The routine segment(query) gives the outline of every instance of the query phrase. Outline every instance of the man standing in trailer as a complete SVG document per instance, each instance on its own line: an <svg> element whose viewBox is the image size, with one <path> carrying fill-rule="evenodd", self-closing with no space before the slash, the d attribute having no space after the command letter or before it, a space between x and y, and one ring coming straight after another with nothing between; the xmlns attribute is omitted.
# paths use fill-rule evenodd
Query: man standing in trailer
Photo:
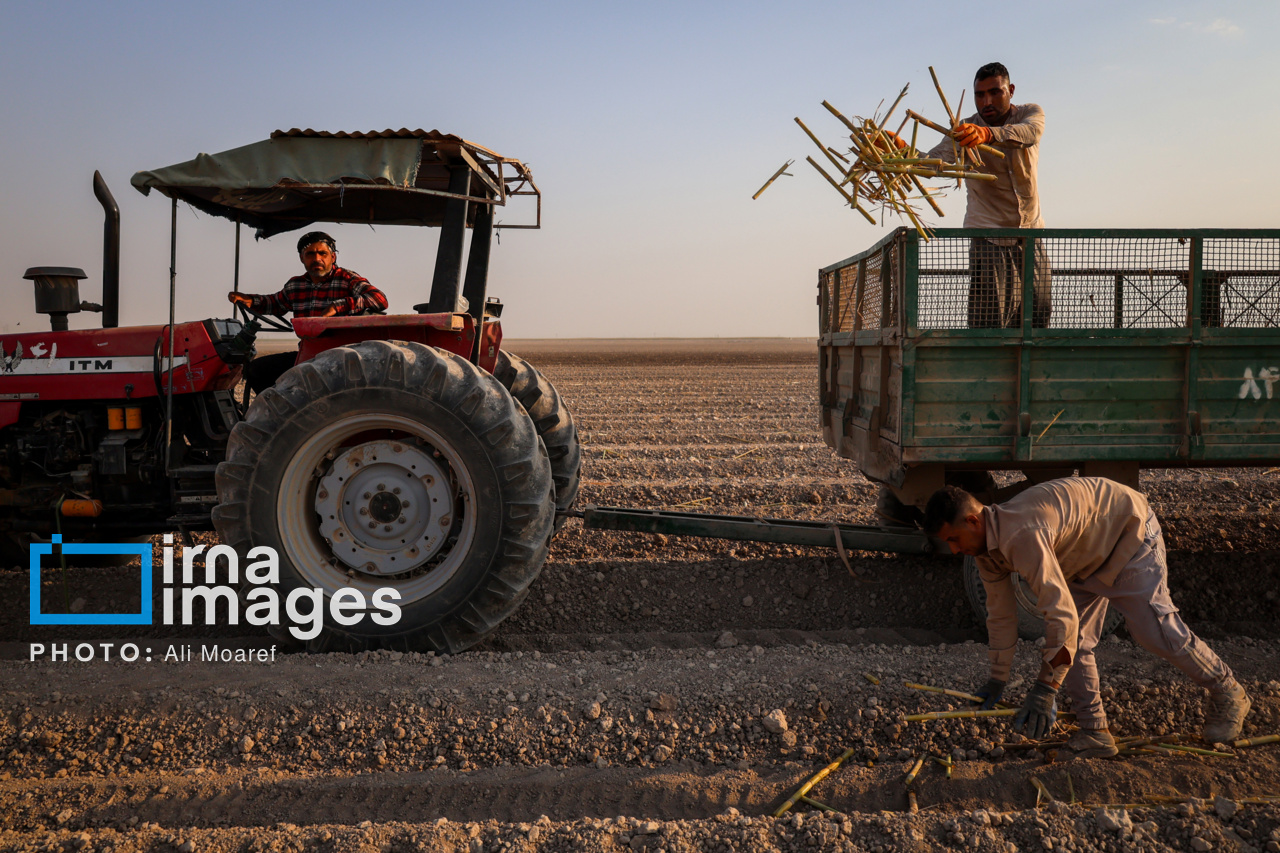
<svg viewBox="0 0 1280 853"><path fill-rule="evenodd" d="M922 156L956 163L962 149L968 159L966 170L995 175L996 181L967 180L964 228L1044 228L1038 190L1038 161L1045 114L1038 104L1013 104L1014 85L1004 64L994 62L981 66L974 75L974 98L978 111L955 126L956 139L946 138ZM970 285L967 316L969 328L1008 328L1021 326L1024 240L1022 238L974 238L970 245ZM1048 258L1040 242L1036 240L1032 322L1034 328L1047 328L1051 311L1051 272ZM979 144L996 147L1005 157L977 151ZM906 142L894 136L899 147L906 147ZM981 166L971 159L975 154L981 158Z"/></svg>

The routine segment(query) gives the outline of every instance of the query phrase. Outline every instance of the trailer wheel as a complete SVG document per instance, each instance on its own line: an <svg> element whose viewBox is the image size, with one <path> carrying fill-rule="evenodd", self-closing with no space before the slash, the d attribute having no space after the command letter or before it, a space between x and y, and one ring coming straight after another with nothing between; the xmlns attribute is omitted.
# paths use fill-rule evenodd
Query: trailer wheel
<svg viewBox="0 0 1280 853"><path fill-rule="evenodd" d="M550 462L529 416L497 380L451 353L414 343L371 341L329 350L291 369L252 403L246 420L235 426L216 476L220 503L212 515L219 534L247 563L250 548L268 545L278 553L281 614L288 595L298 589L320 589L325 597L324 628L306 643L310 651L386 648L456 652L473 645L517 609L544 563L554 515ZM369 603L383 587L397 591L401 618L392 625L378 624L372 607L356 624L339 624L330 605L336 592L354 589ZM287 623L271 630L278 637L289 633Z"/></svg>
<svg viewBox="0 0 1280 853"><path fill-rule="evenodd" d="M581 449L572 416L552 383L531 364L517 355L500 350L494 375L526 409L545 445L550 460L555 490L556 519L553 531L558 532L568 518L564 514L572 507L580 488Z"/></svg>
<svg viewBox="0 0 1280 853"><path fill-rule="evenodd" d="M1036 595L1021 577L1014 575L1014 587L1018 613L1018 634L1021 639L1035 640L1045 636L1044 622L1036 608L1037 604ZM980 622L985 623L987 616L985 589L975 559L966 555L964 562L964 585L972 607ZM1124 620L1118 610L1109 608L1103 622L1102 638L1112 634Z"/></svg>

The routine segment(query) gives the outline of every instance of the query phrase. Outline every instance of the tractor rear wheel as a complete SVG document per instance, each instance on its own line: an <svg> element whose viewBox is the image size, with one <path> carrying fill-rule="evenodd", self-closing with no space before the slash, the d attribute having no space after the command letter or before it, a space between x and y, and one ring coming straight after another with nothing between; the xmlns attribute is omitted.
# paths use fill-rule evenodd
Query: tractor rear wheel
<svg viewBox="0 0 1280 853"><path fill-rule="evenodd" d="M1038 611L1036 594L1020 576L1013 574L1018 620L1018 634L1021 639L1034 640L1044 637L1045 633L1044 621ZM986 593L975 559L966 555L964 562L964 585L973 610L981 623L985 624L987 616ZM1109 608L1103 622L1102 638L1112 634L1124 620L1118 610Z"/></svg>
<svg viewBox="0 0 1280 853"><path fill-rule="evenodd" d="M415 343L368 341L327 351L293 368L255 400L245 419L234 428L216 478L220 503L212 515L219 535L247 561L250 548L274 547L280 563L279 601L297 589L321 589L325 598L324 629L306 640L309 651L387 648L455 653L477 642L517 609L544 562L554 517L551 465L530 418L496 379L450 353ZM354 624L338 624L330 603L340 591L357 590L367 602L384 587L398 592L399 621L379 625L372 610ZM271 632L283 638L290 626L282 625Z"/></svg>
<svg viewBox="0 0 1280 853"><path fill-rule="evenodd" d="M555 485L556 533L567 520L566 512L572 508L580 487L581 449L572 416L552 383L531 364L517 355L500 350L494 375L526 409L546 447Z"/></svg>

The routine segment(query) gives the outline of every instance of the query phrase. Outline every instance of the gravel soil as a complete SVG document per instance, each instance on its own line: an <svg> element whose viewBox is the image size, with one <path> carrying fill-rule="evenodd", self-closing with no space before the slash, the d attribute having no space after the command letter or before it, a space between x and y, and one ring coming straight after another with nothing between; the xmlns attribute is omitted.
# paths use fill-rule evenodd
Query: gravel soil
<svg viewBox="0 0 1280 853"><path fill-rule="evenodd" d="M1280 794L1280 745L1232 749L1233 758L1177 753L1067 762L1063 753L1028 748L1003 719L906 722L905 714L964 707L964 702L907 688L907 681L971 691L986 679L986 653L953 558L854 553L856 580L830 550L586 531L570 520L522 609L476 649L452 657L396 653L297 655L242 626L34 628L28 624L26 572L0 571L0 849L114 851L545 851L1280 850L1280 805L1260 801ZM816 353L811 341L509 342L553 381L577 419L585 451L581 503L873 523L874 488L824 446L817 428ZM1255 701L1244 735L1280 734L1279 475L1264 469L1144 472L1142 483L1166 529L1172 596L1191 625L1229 662ZM1117 735L1195 735L1203 721L1204 693L1119 633L1098 650L1107 703ZM137 603L139 567L49 573L41 596L80 613ZM848 759L810 792L830 812L802 802L780 819L769 816L803 781L847 750ZM29 660L31 644L94 643L91 662ZM1025 643L1007 695L1018 701L1035 675L1036 649ZM908 794L902 778L920 755L952 758L954 771L927 760ZM139 647L138 661L119 660L125 642Z"/></svg>

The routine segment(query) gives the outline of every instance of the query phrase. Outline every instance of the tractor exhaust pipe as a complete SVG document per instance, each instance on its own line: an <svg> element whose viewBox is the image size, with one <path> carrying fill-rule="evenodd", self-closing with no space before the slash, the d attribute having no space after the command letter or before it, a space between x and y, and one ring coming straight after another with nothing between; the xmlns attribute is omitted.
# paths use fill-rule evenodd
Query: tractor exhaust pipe
<svg viewBox="0 0 1280 853"><path fill-rule="evenodd" d="M94 172L94 195L105 210L102 291L103 313L102 328L114 328L119 326L119 277L120 255L120 210L99 171Z"/></svg>

